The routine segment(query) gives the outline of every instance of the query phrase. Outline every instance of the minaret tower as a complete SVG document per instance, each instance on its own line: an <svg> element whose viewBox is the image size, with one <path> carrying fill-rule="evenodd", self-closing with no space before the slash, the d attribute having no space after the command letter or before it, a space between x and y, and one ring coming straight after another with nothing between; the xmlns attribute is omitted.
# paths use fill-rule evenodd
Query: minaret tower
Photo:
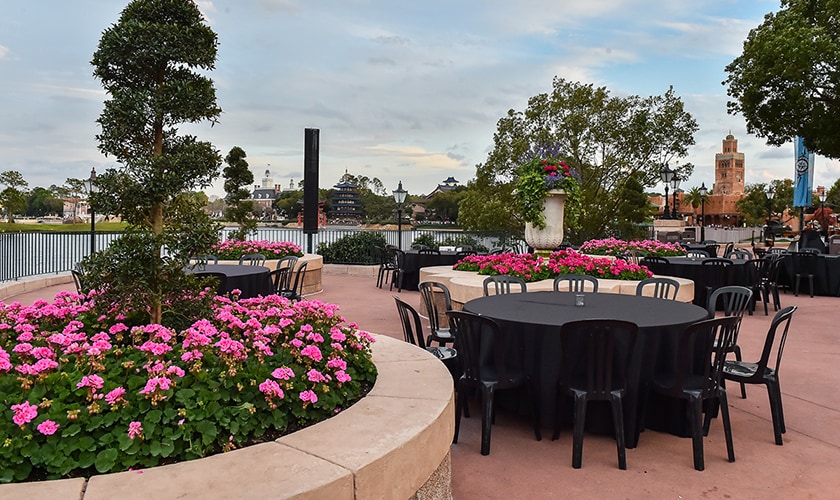
<svg viewBox="0 0 840 500"><path fill-rule="evenodd" d="M744 154L738 151L737 141L730 132L722 142L722 152L715 155L715 183L713 189L714 195L727 194L743 194L745 185L744 174L745 170L744 161Z"/></svg>

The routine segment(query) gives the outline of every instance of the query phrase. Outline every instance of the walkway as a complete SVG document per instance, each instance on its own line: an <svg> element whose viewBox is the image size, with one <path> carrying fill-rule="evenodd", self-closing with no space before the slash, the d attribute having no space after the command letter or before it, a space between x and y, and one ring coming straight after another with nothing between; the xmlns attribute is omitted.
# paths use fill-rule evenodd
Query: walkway
<svg viewBox="0 0 840 500"><path fill-rule="evenodd" d="M832 498L840 488L840 389L840 330L837 326L840 298L781 295L783 305L799 305L793 320L781 372L783 398L787 427L783 446L775 446L766 390L761 387L748 386L748 400L741 399L737 390L729 389L736 462L728 463L720 419L713 420L709 436L704 440L706 471L698 472L693 469L690 439L649 431L642 433L638 448L627 451L628 471L618 470L614 442L610 437L587 434L584 440L583 469L571 468L571 430L566 428L558 441L550 441L551 429L543 429L544 441L535 442L528 420L500 411L493 427L491 455L480 456L480 411L474 407L471 418L463 419L459 443L452 446L453 495L456 499L571 498L690 498L730 496L736 498ZM374 287L375 279L324 273L322 293L307 297L340 305L342 314L365 330L402 338L392 292ZM744 317L739 341L746 359L757 358L771 317L759 314ZM29 304L40 297L49 299L62 288L56 287L7 299ZM403 291L400 297L419 306L419 292Z"/></svg>

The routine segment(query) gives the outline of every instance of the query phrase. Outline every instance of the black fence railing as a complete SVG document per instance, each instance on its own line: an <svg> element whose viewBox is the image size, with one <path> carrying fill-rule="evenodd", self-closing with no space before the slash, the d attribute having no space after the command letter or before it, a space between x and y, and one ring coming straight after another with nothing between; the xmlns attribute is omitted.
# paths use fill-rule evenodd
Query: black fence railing
<svg viewBox="0 0 840 500"><path fill-rule="evenodd" d="M10 281L37 275L54 274L70 271L85 257L89 255L91 235L87 232L16 232L14 233L0 233L0 281ZM309 247L310 240L312 245L311 253L315 253L319 243L331 244L340 238L356 233L362 229L323 229L312 235L304 234L301 229L291 228L259 228L257 235L251 239L275 241L290 241L301 247L304 252L310 252ZM374 230L383 235L389 244L398 245L401 237L401 246L406 250L418 236L429 234L437 243L469 234L489 249L495 246L505 237L496 234L470 233L459 231L448 231L425 229L418 230L407 228L399 233L395 230ZM96 250L103 250L122 233L118 232L102 232L96 231ZM231 229L224 229L222 238L226 238Z"/></svg>

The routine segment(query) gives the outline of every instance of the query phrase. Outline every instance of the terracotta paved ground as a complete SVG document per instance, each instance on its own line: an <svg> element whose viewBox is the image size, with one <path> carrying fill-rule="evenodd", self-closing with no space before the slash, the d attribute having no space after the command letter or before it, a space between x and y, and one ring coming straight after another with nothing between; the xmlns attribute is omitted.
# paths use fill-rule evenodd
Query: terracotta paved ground
<svg viewBox="0 0 840 500"><path fill-rule="evenodd" d="M463 419L459 443L452 446L453 492L456 499L569 498L814 498L840 498L840 327L840 298L782 295L782 306L798 304L782 365L781 380L787 428L783 446L775 446L766 390L762 387L748 386L748 399L744 400L731 388L729 401L733 428L736 462L728 463L720 420L714 420L705 443L706 471L697 473L692 466L691 440L649 430L642 433L638 448L627 451L628 471L618 470L613 439L588 433L584 438L583 469L571 468L571 430L566 428L558 441L550 441L550 429L543 429L544 441L535 442L528 420L499 410L493 429L491 455L479 455L480 412L473 406L472 418ZM324 273L324 292L308 298L339 304L345 317L371 332L402 338L392 294L397 293L375 287L374 279ZM746 360L757 358L771 319L761 313L744 319L739 340ZM61 288L50 288L36 294L28 294L9 299L29 303L40 297L50 298ZM418 292L404 291L398 295L416 306L420 299Z"/></svg>

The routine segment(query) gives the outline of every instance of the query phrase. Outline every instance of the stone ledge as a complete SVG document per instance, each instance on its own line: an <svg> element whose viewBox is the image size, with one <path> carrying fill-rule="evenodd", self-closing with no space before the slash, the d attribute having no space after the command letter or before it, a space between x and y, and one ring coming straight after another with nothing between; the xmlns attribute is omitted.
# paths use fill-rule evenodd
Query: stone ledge
<svg viewBox="0 0 840 500"><path fill-rule="evenodd" d="M68 272L64 273L45 275L18 281L0 282L0 302L9 297L39 290L44 288L73 282L72 275Z"/></svg>
<svg viewBox="0 0 840 500"><path fill-rule="evenodd" d="M274 441L201 459L148 469L96 476L88 480L74 479L4 485L0 486L0 498L20 499L45 498L74 500L172 498L226 499L246 496L256 498L348 499L425 497L451 498L451 479L449 475L449 452L454 429L454 394L451 376L442 363L424 350L390 337L376 335L372 356L380 373L375 386L365 398L335 417Z"/></svg>

